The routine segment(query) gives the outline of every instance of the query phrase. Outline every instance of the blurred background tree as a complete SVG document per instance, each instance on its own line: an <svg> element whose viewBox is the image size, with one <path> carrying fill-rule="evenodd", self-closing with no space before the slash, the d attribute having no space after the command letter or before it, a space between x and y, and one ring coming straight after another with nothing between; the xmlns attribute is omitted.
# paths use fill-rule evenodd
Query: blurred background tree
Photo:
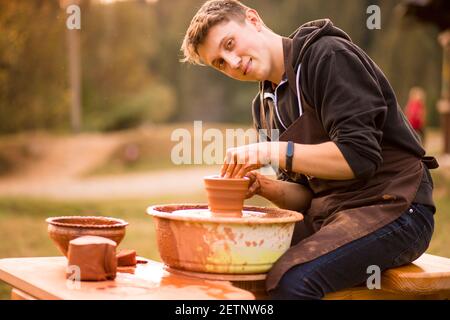
<svg viewBox="0 0 450 320"><path fill-rule="evenodd" d="M179 49L185 31L191 19L204 0L139 0L131 1L82 0L81 5L81 49L83 129L93 131L120 130L144 124L196 120L243 123L251 123L250 103L256 92L257 84L237 82L209 69L178 63L181 56ZM66 12L55 0L16 1L0 0L0 134L26 130L47 129L67 132L70 128L70 90L68 82L68 60L65 33ZM438 33L432 26L419 26L417 22L401 18L396 10L399 0L341 0L289 0L269 1L243 0L245 4L257 9L268 26L278 33L288 35L300 25L310 20L327 17L351 36L354 42L363 48L384 71L395 90L400 104L405 106L410 86L421 86L427 91L428 121L429 125L439 125L435 107L440 91L442 51L436 40ZM381 30L366 29L367 7L373 3L381 7Z"/></svg>
<svg viewBox="0 0 450 320"><path fill-rule="evenodd" d="M65 29L64 21L57 16L62 14L56 1L12 1L0 0L0 132L10 132L38 128L57 128L66 127L68 123L67 113L68 107L67 87L65 65L64 33Z"/></svg>

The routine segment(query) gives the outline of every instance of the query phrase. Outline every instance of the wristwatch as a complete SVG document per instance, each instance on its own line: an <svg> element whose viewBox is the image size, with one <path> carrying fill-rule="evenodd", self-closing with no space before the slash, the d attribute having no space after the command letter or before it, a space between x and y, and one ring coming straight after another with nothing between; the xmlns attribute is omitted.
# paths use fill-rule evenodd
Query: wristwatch
<svg viewBox="0 0 450 320"><path fill-rule="evenodd" d="M294 152L294 144L292 141L288 141L286 155L286 170L288 173L292 172L292 163Z"/></svg>

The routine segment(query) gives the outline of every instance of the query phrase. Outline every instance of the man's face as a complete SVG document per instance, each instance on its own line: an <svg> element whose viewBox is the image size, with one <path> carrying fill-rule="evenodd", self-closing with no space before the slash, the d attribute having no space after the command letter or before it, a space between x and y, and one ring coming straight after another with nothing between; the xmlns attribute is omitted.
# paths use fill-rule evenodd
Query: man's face
<svg viewBox="0 0 450 320"><path fill-rule="evenodd" d="M232 20L217 24L210 29L204 42L198 48L198 52L202 61L207 65L211 66L232 78L243 81L260 81L267 80L270 72L271 61L270 60L270 52L265 44L266 42L262 35L261 29L262 27L253 21L246 19L244 23L240 23Z"/></svg>

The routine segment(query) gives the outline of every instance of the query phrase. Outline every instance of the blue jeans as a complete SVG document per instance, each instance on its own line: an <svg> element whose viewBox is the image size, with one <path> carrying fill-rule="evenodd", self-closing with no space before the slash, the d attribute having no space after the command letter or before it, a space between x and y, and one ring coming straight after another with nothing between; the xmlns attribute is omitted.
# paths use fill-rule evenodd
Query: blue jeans
<svg viewBox="0 0 450 320"><path fill-rule="evenodd" d="M378 266L381 271L409 263L416 259L424 253L428 247L434 230L434 212L429 206L413 203L410 208L397 219L389 224L366 236L353 241L314 260L293 267L284 274L277 287L269 292L270 299L322 299L325 294L362 284L366 285L367 278L373 275L373 271L368 273L367 268L372 265Z"/></svg>

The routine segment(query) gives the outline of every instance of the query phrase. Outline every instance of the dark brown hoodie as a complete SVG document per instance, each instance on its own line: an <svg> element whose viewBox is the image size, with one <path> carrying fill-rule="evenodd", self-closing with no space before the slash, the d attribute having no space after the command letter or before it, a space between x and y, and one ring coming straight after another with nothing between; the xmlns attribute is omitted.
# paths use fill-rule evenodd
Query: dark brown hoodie
<svg viewBox="0 0 450 320"><path fill-rule="evenodd" d="M300 75L295 85L296 90L289 91L289 81L278 88L276 112L271 117L267 109L267 118L273 117L271 127L279 129L281 133L299 117L298 89L302 92L307 103L315 108L326 131L342 152L357 178L370 178L382 163L380 142L384 140L401 149L405 150L418 157L424 157L425 151L420 144L419 138L412 128L398 105L395 94L387 79L377 65L358 47L354 44L346 33L333 25L328 18L307 23L296 30L290 37L292 41L293 58L290 62L294 71ZM432 180L428 170L425 170L423 180L415 202L434 206L431 195L433 187ZM262 128L260 113L260 92L253 102L253 120L256 128ZM273 92L271 84L267 81L261 84L265 91Z"/></svg>
<svg viewBox="0 0 450 320"><path fill-rule="evenodd" d="M398 105L394 92L381 70L359 47L354 44L346 33L334 26L330 20L324 19L304 24L291 37L283 39L285 70L284 79L274 91L270 82L266 81L260 84L260 91L253 102L253 117L256 128L275 128L280 130L280 140L306 144L316 144L332 140L339 148L355 174L355 179L343 181L328 180L280 171L279 178L301 183L310 188L314 195L310 208L303 214L313 234L293 246L282 256L269 273L267 284L269 290L275 286L284 272L295 265L309 261L376 230L399 217L414 201L434 207L432 196L432 181L427 168L421 164L425 162L430 167L436 167L438 163L424 159L425 152Z"/></svg>

